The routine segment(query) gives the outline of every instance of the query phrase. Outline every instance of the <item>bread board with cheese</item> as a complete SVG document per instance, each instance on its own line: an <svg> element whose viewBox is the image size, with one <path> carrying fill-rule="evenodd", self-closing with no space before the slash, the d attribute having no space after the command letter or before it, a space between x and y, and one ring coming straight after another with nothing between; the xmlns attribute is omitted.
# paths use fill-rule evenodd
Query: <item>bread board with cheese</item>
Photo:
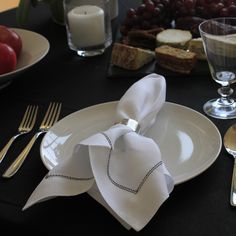
<svg viewBox="0 0 236 236"><path fill-rule="evenodd" d="M152 73L157 73L167 77L182 77L184 78L189 77L210 76L210 73L207 61L204 58L196 60L196 64L190 73L185 74L180 72L172 71L168 69L164 68L157 63L156 59L152 60L151 60L143 65L138 69L133 70L114 65L112 62L112 55L111 53L111 58L107 73L108 78L137 78L137 79L141 78L146 75ZM117 32L116 38L112 46L116 48L117 44L123 44L122 40L123 40L119 32ZM194 39L193 38L194 44L196 39ZM126 60L125 65L127 62ZM127 57L127 55L124 56Z"/></svg>

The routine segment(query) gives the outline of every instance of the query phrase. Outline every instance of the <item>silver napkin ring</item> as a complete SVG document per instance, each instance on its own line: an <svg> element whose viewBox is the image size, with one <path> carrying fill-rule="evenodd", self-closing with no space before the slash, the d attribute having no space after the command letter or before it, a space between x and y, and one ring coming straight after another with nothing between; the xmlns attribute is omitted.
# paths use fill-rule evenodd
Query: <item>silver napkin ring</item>
<svg viewBox="0 0 236 236"><path fill-rule="evenodd" d="M140 131L140 127L139 123L135 120L131 119L124 119L119 123L122 124L123 124L127 126L133 130L134 132L139 133Z"/></svg>

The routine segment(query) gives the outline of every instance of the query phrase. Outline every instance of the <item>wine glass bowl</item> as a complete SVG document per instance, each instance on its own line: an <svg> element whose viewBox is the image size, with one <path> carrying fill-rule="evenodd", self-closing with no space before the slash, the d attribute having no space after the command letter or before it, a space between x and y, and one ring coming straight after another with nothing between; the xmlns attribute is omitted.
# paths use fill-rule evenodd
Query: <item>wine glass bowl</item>
<svg viewBox="0 0 236 236"><path fill-rule="evenodd" d="M223 17L219 18L215 18L206 20L199 25L200 34L203 40L203 44L207 59L211 75L214 80L222 86L218 90L220 98L213 99L205 103L203 107L205 113L210 116L221 119L231 119L236 118L236 103L235 99L231 98L233 90L230 86L236 82L236 17Z"/></svg>

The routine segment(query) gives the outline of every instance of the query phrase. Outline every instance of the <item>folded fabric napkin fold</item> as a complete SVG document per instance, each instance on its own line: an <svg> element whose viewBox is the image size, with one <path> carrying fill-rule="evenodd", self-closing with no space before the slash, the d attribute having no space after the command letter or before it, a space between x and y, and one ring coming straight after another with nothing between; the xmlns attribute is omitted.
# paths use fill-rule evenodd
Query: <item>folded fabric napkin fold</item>
<svg viewBox="0 0 236 236"><path fill-rule="evenodd" d="M74 148L72 156L65 159L51 170L49 172L31 195L23 209L27 208L38 202L40 202L56 196L68 196L77 195L86 192L101 204L128 229L131 227L137 231L141 230L151 219L155 214L161 205L168 197L174 186L174 181L165 166L161 158L161 153L157 144L151 139L144 136L145 132L153 125L157 114L165 102L166 88L165 78L156 74L150 74L132 85L120 100L117 106L115 124L106 131L102 131L89 137L81 142Z"/></svg>

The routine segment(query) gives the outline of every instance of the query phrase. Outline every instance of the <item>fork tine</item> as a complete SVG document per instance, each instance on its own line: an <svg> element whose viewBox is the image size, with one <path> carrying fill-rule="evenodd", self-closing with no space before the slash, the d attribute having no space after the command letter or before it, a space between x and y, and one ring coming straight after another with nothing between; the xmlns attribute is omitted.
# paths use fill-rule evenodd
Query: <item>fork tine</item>
<svg viewBox="0 0 236 236"><path fill-rule="evenodd" d="M45 123L49 115L50 110L51 112L52 103L50 103L45 115L42 121L40 126L43 126Z"/></svg>
<svg viewBox="0 0 236 236"><path fill-rule="evenodd" d="M21 122L19 126L19 129L21 129L25 124L28 119L31 109L32 106L28 105L23 117Z"/></svg>
<svg viewBox="0 0 236 236"><path fill-rule="evenodd" d="M33 106L33 109L30 115L30 118L28 123L26 127L26 128L31 129L32 129L36 121L36 118L38 110L38 106Z"/></svg>
<svg viewBox="0 0 236 236"><path fill-rule="evenodd" d="M52 126L59 117L60 112L61 108L61 103L50 103L50 104L43 120L41 126L43 126L43 128L47 129Z"/></svg>
<svg viewBox="0 0 236 236"><path fill-rule="evenodd" d="M56 116L52 125L56 122L58 121L59 117L61 111L62 103L59 103L58 106L58 108Z"/></svg>
<svg viewBox="0 0 236 236"><path fill-rule="evenodd" d="M48 127L50 123L53 118L57 103L52 103L52 106L46 121L44 124L46 128Z"/></svg>
<svg viewBox="0 0 236 236"><path fill-rule="evenodd" d="M48 127L50 127L58 120L61 108L61 103L57 103L56 105L53 113L50 120L49 119Z"/></svg>
<svg viewBox="0 0 236 236"><path fill-rule="evenodd" d="M27 108L25 115L27 116L24 116L22 122L19 127L19 129L23 129L30 130L32 129L34 124L35 124L37 112L38 110L38 106L33 106L29 105Z"/></svg>

